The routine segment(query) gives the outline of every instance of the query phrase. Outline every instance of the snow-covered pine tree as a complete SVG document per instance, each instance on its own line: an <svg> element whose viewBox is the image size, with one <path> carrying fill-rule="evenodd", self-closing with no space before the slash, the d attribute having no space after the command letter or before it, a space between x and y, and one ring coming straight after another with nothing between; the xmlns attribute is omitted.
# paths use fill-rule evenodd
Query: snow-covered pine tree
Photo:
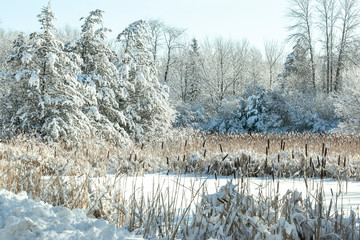
<svg viewBox="0 0 360 240"><path fill-rule="evenodd" d="M200 58L199 47L196 39L194 37L190 46L189 58L189 62L186 67L187 68L188 76L189 87L188 100L191 102L195 102L199 97L201 93L200 90L200 82L201 78L200 69Z"/></svg>
<svg viewBox="0 0 360 240"><path fill-rule="evenodd" d="M301 91L309 91L313 92L312 77L312 72L309 57L307 42L306 40L300 38L296 44L293 48L293 52L291 52L288 56L284 66L284 71L282 75L283 79L283 86L289 89Z"/></svg>
<svg viewBox="0 0 360 240"><path fill-rule="evenodd" d="M8 63L12 70L9 81L13 81L11 92L2 98L3 104L7 107L2 108L5 126L10 130L36 134L45 138L55 140L62 139L68 142L73 140L77 140L80 136L91 133L92 128L88 119L81 111L83 105L91 103L92 99L83 97L85 90L77 80L77 75L81 72L76 63L78 59L76 55L71 53L65 53L63 50L63 43L56 40L53 34L54 28L53 21L56 15L51 11L50 4L44 7L38 17L41 24L42 33L32 33L28 41L24 41L24 37L19 37L14 43L14 54L8 58Z"/></svg>
<svg viewBox="0 0 360 240"><path fill-rule="evenodd" d="M93 94L95 92L97 104L95 106L89 105L83 109L96 126L98 130L104 134L113 136L119 142L127 142L129 138L127 131L129 123L128 119L123 114L125 102L128 95L125 88L126 82L120 79L117 64L118 59L116 55L105 42L107 32L111 31L110 29L103 27L103 11L98 9L94 11L91 11L88 17L84 18L84 22L82 26L80 38L67 44L67 48L71 51L79 54L82 60L81 68L82 72L78 79L85 85L93 89L89 93Z"/></svg>
<svg viewBox="0 0 360 240"><path fill-rule="evenodd" d="M171 126L175 116L175 112L169 102L168 89L160 84L157 78L157 73L151 48L151 33L147 22L140 20L129 25L123 32L119 34L117 39L124 45L124 54L120 68L121 78L131 83L126 86L129 94L129 101L127 102L126 115L133 123L130 129L136 139L140 139L151 134L164 132Z"/></svg>

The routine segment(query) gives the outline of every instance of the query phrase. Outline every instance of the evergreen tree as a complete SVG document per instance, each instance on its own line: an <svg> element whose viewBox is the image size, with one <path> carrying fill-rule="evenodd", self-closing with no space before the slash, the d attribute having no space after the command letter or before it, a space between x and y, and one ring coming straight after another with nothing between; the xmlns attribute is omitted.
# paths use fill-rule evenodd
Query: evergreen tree
<svg viewBox="0 0 360 240"><path fill-rule="evenodd" d="M11 92L2 99L6 107L2 116L5 124L9 129L38 134L47 139L51 139L55 140L61 138L65 140L75 140L82 135L91 133L92 128L86 116L81 110L84 105L92 103L92 99L84 97L85 90L77 80L77 76L80 72L80 68L76 64L78 60L77 56L71 53L65 53L63 49L63 44L54 38L53 34L54 28L53 21L56 15L51 11L49 2L48 6L44 7L38 17L41 24L42 33L32 33L26 42L23 37L19 37L14 43L14 54L8 58L8 63L12 69L10 81L14 81Z"/></svg>
<svg viewBox="0 0 360 240"><path fill-rule="evenodd" d="M191 102L197 101L200 95L200 81L201 77L200 70L200 58L199 47L196 39L194 37L190 46L191 47L189 55L189 62L187 65L187 69L189 81L189 87L188 100Z"/></svg>
<svg viewBox="0 0 360 240"><path fill-rule="evenodd" d="M96 126L99 131L115 136L117 140L122 142L130 139L125 129L128 128L129 122L123 113L126 99L128 95L125 88L126 83L119 78L119 73L117 67L118 61L116 55L105 42L106 37L106 33L111 31L110 29L103 27L103 11L98 9L90 12L88 18L82 18L84 21L80 37L75 43L69 43L67 46L69 50L79 54L82 60L81 68L82 72L79 78L83 84L92 88L91 92L95 92L96 98L96 105L85 106L85 111ZM97 29L94 29L97 25L101 26Z"/></svg>
<svg viewBox="0 0 360 240"><path fill-rule="evenodd" d="M303 39L299 39L297 43L293 48L293 52L289 54L285 62L284 71L282 75L284 82L285 87L289 88L295 90L293 89L304 91L308 91L313 89L311 82L312 72L308 54L308 47L306 46L307 42Z"/></svg>
<svg viewBox="0 0 360 240"><path fill-rule="evenodd" d="M127 102L126 115L131 121L130 129L136 139L140 139L147 135L163 132L170 127L174 119L174 109L169 105L168 89L160 84L158 80L153 55L151 51L151 35L148 23L141 20L133 23L120 34L118 36L118 40L124 45L124 54L120 68L121 72L120 74L122 79L129 82L126 88L129 95L129 101Z"/></svg>

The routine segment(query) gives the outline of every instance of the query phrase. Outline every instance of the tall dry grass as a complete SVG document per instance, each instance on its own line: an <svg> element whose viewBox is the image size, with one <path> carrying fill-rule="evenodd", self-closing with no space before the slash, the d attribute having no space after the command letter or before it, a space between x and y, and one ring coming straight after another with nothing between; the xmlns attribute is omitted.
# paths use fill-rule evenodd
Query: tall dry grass
<svg viewBox="0 0 360 240"><path fill-rule="evenodd" d="M198 175L210 175L216 178L222 175L230 175L237 180L240 187L238 192L244 194L247 190L246 180L253 176L268 176L275 183L270 196L259 195L258 199L265 199L264 204L272 208L274 215L268 224L280 219L284 211L288 197L279 197L279 178L284 177L302 177L306 186L311 183L311 179L329 177L344 181L351 179L359 180L359 157L360 145L359 136L353 135L305 134L246 134L242 135L206 134L189 131L172 132L160 139L150 139L144 142L123 147L100 138L89 138L71 148L59 143L45 143L35 138L22 135L0 143L0 187L16 193L26 191L31 198L66 207L88 209L89 216L100 217L137 232L145 237L174 237L193 223L190 207L194 202L200 202L199 198L205 198L206 187L194 184L186 187L192 192L191 199L179 200L182 193L179 189L172 189L162 183L154 183L151 196L146 195L142 186L135 181L127 182L128 176L138 176L148 172L179 173L176 186L181 186L182 173L194 173ZM323 219L331 219L337 232L350 232L343 226L341 213L336 211L330 217L330 211L324 211L321 187L315 197L306 195L306 199L314 198L315 205L311 205L309 200L301 200L306 211L312 211L317 217L319 230L314 229L314 235L319 236L326 231L321 228ZM338 201L340 195L336 195L332 208L340 209ZM131 195L124 190L131 183ZM183 201L180 209L177 205L179 201ZM237 209L235 204L228 209ZM357 226L353 220L351 227ZM307 219L313 224L315 220ZM223 221L228 223L229 219ZM279 230L277 225L277 235Z"/></svg>

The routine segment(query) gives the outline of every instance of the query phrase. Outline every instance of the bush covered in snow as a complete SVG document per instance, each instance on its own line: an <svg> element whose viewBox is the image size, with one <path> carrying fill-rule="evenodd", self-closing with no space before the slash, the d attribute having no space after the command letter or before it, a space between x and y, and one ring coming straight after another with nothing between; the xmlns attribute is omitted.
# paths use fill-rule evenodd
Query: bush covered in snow
<svg viewBox="0 0 360 240"><path fill-rule="evenodd" d="M274 199L264 196L260 190L259 195L256 197L247 193L246 187L238 186L229 182L224 186L222 186L218 192L214 194L205 195L201 201L196 207L192 222L188 225L183 225L180 234L181 238L186 239L310 239L314 237L318 239L326 238L347 239L354 239L359 237L359 223L353 210L348 218L337 212L331 217L320 201L312 201L310 196L305 197L299 192L290 190L282 197L276 195ZM321 199L323 193L321 191L317 197Z"/></svg>
<svg viewBox="0 0 360 240"><path fill-rule="evenodd" d="M286 131L297 132L327 132L336 127L339 122L335 114L335 110L331 98L325 98L322 96L306 95L295 92L284 93L279 90L267 91L259 90L256 92L250 91L251 93L246 99L240 98L236 101L224 102L214 117L210 117L207 123L203 124L202 128L207 131L216 132L241 133L246 132L281 132Z"/></svg>

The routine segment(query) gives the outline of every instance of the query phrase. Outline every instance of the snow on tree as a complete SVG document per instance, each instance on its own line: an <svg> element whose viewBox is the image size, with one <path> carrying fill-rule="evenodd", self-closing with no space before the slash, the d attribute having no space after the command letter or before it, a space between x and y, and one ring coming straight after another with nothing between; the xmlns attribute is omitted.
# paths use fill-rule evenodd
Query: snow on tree
<svg viewBox="0 0 360 240"><path fill-rule="evenodd" d="M293 48L293 52L289 54L285 62L284 71L282 75L284 81L283 84L286 88L294 89L298 89L303 91L310 90L314 90L311 82L312 74L311 66L308 54L308 49L306 40L300 38L296 44Z"/></svg>
<svg viewBox="0 0 360 240"><path fill-rule="evenodd" d="M151 33L147 22L140 20L129 25L117 38L124 45L124 55L120 67L120 75L123 80L129 83L126 87L129 97L127 103L125 116L133 122L129 129L134 135L135 139L140 139L147 135L164 132L171 126L175 116L175 112L169 102L168 89L159 83L155 66L153 55L151 51Z"/></svg>
<svg viewBox="0 0 360 240"><path fill-rule="evenodd" d="M68 49L80 55L82 62L81 66L82 74L78 76L82 83L92 89L96 96L96 105L89 105L84 108L85 112L93 122L99 131L115 136L117 141L124 142L130 139L127 131L129 122L123 113L125 104L127 100L128 95L125 88L126 82L119 78L119 72L117 68L118 60L116 55L105 42L106 37L106 33L111 31L110 29L103 27L103 11L98 9L94 11L91 11L88 17L84 18L81 34L79 39L66 45ZM101 26L97 29L95 29L96 26Z"/></svg>
<svg viewBox="0 0 360 240"><path fill-rule="evenodd" d="M64 52L62 43L55 39L53 34L54 28L53 21L56 15L50 10L50 3L44 7L38 17L41 24L42 33L32 33L27 42L20 36L14 43L14 53L9 57L8 62L12 70L11 77L8 81L13 81L11 92L2 98L4 106L2 115L5 126L11 130L30 133L34 133L48 139L56 140L61 138L65 140L74 140L82 135L91 133L92 128L86 116L81 110L84 105L92 102L91 98L85 98L83 94L85 90L77 80L77 75L81 72L76 62L79 60L75 54Z"/></svg>
<svg viewBox="0 0 360 240"><path fill-rule="evenodd" d="M211 119L209 124L205 127L212 131L228 132L232 133L251 132L262 132L271 131L275 129L280 127L282 123L280 116L270 107L268 103L264 91L260 89L255 93L250 95L246 100L242 98L235 102L231 103L227 106L223 104L217 118Z"/></svg>
<svg viewBox="0 0 360 240"><path fill-rule="evenodd" d="M190 46L189 57L188 56L189 61L186 66L187 77L186 81L188 86L188 90L184 100L185 101L187 100L191 102L197 101L200 95L200 82L201 78L200 67L201 62L200 58L199 47L196 39L194 37Z"/></svg>
<svg viewBox="0 0 360 240"><path fill-rule="evenodd" d="M348 87L345 87L341 95L335 95L335 111L338 116L341 120L341 121L338 127L335 131L345 132L350 133L355 133L360 131L360 93L358 90L352 89Z"/></svg>

